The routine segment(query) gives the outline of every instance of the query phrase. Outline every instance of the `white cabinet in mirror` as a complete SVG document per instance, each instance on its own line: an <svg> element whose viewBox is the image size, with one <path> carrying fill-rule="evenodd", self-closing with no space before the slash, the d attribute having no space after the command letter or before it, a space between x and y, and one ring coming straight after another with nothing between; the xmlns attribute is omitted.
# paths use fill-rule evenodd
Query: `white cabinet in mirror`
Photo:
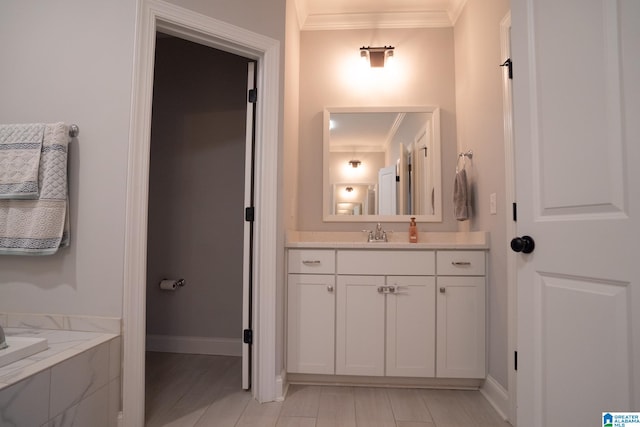
<svg viewBox="0 0 640 427"><path fill-rule="evenodd" d="M414 107L355 107L325 108L323 138L324 142L323 163L324 182L323 189L323 221L344 222L371 221L404 222L413 216L422 222L440 222L442 218L441 185L440 109L434 106Z"/></svg>

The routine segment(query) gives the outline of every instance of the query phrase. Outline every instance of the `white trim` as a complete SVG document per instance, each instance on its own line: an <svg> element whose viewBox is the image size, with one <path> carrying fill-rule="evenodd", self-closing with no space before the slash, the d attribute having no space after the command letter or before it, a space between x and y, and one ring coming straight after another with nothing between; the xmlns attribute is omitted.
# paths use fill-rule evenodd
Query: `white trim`
<svg viewBox="0 0 640 427"><path fill-rule="evenodd" d="M138 0L137 25L132 92L132 111L130 132L124 255L123 353L123 426L136 427L144 424L145 323L146 309L146 263L148 186L153 76L156 29L203 44L258 60L258 85L261 91L258 99L256 123L256 200L254 284L255 342L254 349L253 396L261 402L276 400L275 356L276 348L275 334L277 227L277 163L280 101L279 91L280 69L280 42L276 40L185 9L160 0Z"/></svg>
<svg viewBox="0 0 640 427"><path fill-rule="evenodd" d="M505 421L508 420L507 414L509 409L509 399L508 392L492 377L488 375L483 385L479 391Z"/></svg>
<svg viewBox="0 0 640 427"><path fill-rule="evenodd" d="M201 337L185 336L157 335L146 335L146 350L149 351L212 355L235 356L242 357L242 341L238 338Z"/></svg>
<svg viewBox="0 0 640 427"><path fill-rule="evenodd" d="M447 11L442 10L440 11L422 11L400 12L368 13L345 13L309 14L301 25L302 31L321 30L367 29L400 29L423 28L435 28L452 27L452 22Z"/></svg>
<svg viewBox="0 0 640 427"><path fill-rule="evenodd" d="M283 369L276 379L276 401L284 401L286 393L288 389L287 376L287 372Z"/></svg>
<svg viewBox="0 0 640 427"><path fill-rule="evenodd" d="M517 349L517 258L514 252L507 250L506 260L508 291L507 297L508 311L507 363L508 375L508 409L506 413L511 424L516 426L517 401L516 397L517 385L517 375L514 364L514 353ZM504 134L505 172L506 228L506 236L517 236L516 222L512 220L512 206L510 202L516 202L515 187L515 164L514 149L512 85L507 76L506 66L503 77L503 112ZM501 61L505 60L511 56L510 44L511 14L509 11L500 23Z"/></svg>

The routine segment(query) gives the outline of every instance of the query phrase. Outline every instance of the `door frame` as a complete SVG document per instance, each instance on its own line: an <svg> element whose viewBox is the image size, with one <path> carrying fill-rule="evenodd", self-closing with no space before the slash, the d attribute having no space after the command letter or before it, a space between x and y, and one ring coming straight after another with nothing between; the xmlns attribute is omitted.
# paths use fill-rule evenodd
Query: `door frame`
<svg viewBox="0 0 640 427"><path fill-rule="evenodd" d="M155 44L157 30L204 45L243 56L257 61L257 82L260 89L255 120L256 141L255 152L255 206L259 208L256 213L255 222L253 270L254 286L253 294L254 334L252 381L252 394L260 402L276 400L276 379L275 368L276 338L277 170L278 162L280 45L279 41L229 24L160 0L139 0L138 4L134 61L126 204L124 255L123 336L123 374L122 379L123 427L136 427L144 424L145 377L146 275L149 163Z"/></svg>

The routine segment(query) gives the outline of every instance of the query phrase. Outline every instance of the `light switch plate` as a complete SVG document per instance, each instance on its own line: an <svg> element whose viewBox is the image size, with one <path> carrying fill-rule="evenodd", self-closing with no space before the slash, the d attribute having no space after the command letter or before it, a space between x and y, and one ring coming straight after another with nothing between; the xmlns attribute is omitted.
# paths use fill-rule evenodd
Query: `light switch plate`
<svg viewBox="0 0 640 427"><path fill-rule="evenodd" d="M491 193L490 196L490 203L489 201L490 207L490 214L494 215L497 214L496 197L496 193Z"/></svg>

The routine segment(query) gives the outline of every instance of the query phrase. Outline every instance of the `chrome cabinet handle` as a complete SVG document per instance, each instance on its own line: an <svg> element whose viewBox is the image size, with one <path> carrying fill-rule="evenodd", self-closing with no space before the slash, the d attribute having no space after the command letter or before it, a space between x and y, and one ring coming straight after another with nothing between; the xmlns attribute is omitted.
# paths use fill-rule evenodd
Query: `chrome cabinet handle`
<svg viewBox="0 0 640 427"><path fill-rule="evenodd" d="M380 285L377 289L377 292L380 293L384 293L385 287L381 286Z"/></svg>
<svg viewBox="0 0 640 427"><path fill-rule="evenodd" d="M439 290L439 292L444 294L446 292L446 288L444 287L440 287Z"/></svg>
<svg viewBox="0 0 640 427"><path fill-rule="evenodd" d="M327 291L329 292L333 292L334 290L334 286L332 285L328 285L327 287Z"/></svg>
<svg viewBox="0 0 640 427"><path fill-rule="evenodd" d="M389 292L391 293L395 293L396 291L396 287L394 286L389 286L387 287Z"/></svg>
<svg viewBox="0 0 640 427"><path fill-rule="evenodd" d="M471 264L471 262L465 261L452 261L451 264L455 266L470 266Z"/></svg>
<svg viewBox="0 0 640 427"><path fill-rule="evenodd" d="M305 265L317 265L321 264L321 261L317 260L304 260L301 262Z"/></svg>

